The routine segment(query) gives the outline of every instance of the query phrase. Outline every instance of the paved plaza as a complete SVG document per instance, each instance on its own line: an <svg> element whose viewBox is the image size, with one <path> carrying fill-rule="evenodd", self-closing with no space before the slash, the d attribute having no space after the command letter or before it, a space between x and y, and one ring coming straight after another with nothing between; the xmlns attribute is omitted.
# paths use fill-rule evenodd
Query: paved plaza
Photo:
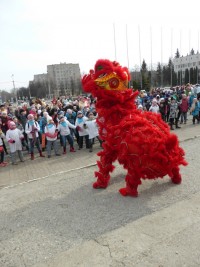
<svg viewBox="0 0 200 267"><path fill-rule="evenodd" d="M186 167L181 167L183 181L181 185L173 185L168 177L152 181L144 181L139 188L139 198L123 197L118 193L118 189L124 185L125 171L116 163L116 168L112 174L110 186L105 190L94 190L91 185L95 180L93 175L96 168L97 153L100 149L98 141L94 147L94 152L90 153L85 149L59 157L45 158L36 157L34 161L29 160L29 155L25 155L25 162L14 166L10 165L0 169L0 207L1 211L0 222L0 267L7 267L71 267L80 266L119 267L123 266L150 267L160 266L165 267L200 266L200 255L199 251L200 241L200 173L199 169L200 157L199 151L200 143L200 125L192 125L190 116L187 124L173 132L178 135L181 145L186 152L186 159L190 164Z"/></svg>

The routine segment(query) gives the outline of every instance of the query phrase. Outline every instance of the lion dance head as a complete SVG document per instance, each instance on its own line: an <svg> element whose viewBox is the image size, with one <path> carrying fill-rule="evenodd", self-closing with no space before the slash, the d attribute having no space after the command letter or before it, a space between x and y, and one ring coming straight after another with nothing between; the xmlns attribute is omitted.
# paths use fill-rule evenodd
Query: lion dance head
<svg viewBox="0 0 200 267"><path fill-rule="evenodd" d="M127 67L122 67L119 63L115 61L111 61L107 59L98 59L94 67L94 70L90 70L89 74L83 76L82 80L82 84L85 92L90 92L94 95L96 95L96 92L100 90L113 91L123 91L128 89L128 83L130 79L130 74Z"/></svg>

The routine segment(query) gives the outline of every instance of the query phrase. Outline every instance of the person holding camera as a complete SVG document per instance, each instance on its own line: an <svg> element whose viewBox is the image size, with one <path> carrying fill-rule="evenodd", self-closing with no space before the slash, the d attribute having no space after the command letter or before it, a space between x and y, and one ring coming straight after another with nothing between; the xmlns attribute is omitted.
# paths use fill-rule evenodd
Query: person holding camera
<svg viewBox="0 0 200 267"><path fill-rule="evenodd" d="M10 121L8 125L9 128L6 133L6 140L8 141L10 150L12 164L15 165L17 165L16 158L16 151L18 154L18 156L21 162L25 162L24 161L22 150L22 140L24 137L21 131L17 128L16 129L16 124L12 121Z"/></svg>

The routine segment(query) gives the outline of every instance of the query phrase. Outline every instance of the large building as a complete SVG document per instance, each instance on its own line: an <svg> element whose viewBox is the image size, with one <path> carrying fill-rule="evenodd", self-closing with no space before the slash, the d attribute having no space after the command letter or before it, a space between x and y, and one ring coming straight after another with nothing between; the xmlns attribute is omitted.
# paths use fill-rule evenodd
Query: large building
<svg viewBox="0 0 200 267"><path fill-rule="evenodd" d="M47 81L48 81L47 74L45 73L43 74L38 74L34 75L34 79L33 82L35 83L40 82L38 83L43 83Z"/></svg>
<svg viewBox="0 0 200 267"><path fill-rule="evenodd" d="M69 63L70 64L63 63L59 63L61 64L57 64L49 65L47 67L47 75L51 93L53 92L53 94L57 96L62 95L78 95L82 92L81 81L81 76L79 64L75 64Z"/></svg>
<svg viewBox="0 0 200 267"><path fill-rule="evenodd" d="M174 66L174 70L177 75L177 77L179 76L181 80L180 82L183 83L185 82L186 70L194 69L197 70L196 79L196 83L199 83L200 65L200 54L197 52L196 54L188 55L184 57L182 56L178 58L174 58L173 61ZM189 79L191 78L189 74ZM189 81L190 83L190 80Z"/></svg>

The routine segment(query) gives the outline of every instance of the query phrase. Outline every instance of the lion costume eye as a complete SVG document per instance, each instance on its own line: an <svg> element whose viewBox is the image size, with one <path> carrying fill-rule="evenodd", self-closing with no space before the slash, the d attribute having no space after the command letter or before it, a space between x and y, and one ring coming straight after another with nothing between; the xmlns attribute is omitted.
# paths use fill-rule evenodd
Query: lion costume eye
<svg viewBox="0 0 200 267"><path fill-rule="evenodd" d="M110 79L109 79L108 83L109 83L110 88L114 89L118 88L119 84L119 80L115 77L114 77Z"/></svg>

